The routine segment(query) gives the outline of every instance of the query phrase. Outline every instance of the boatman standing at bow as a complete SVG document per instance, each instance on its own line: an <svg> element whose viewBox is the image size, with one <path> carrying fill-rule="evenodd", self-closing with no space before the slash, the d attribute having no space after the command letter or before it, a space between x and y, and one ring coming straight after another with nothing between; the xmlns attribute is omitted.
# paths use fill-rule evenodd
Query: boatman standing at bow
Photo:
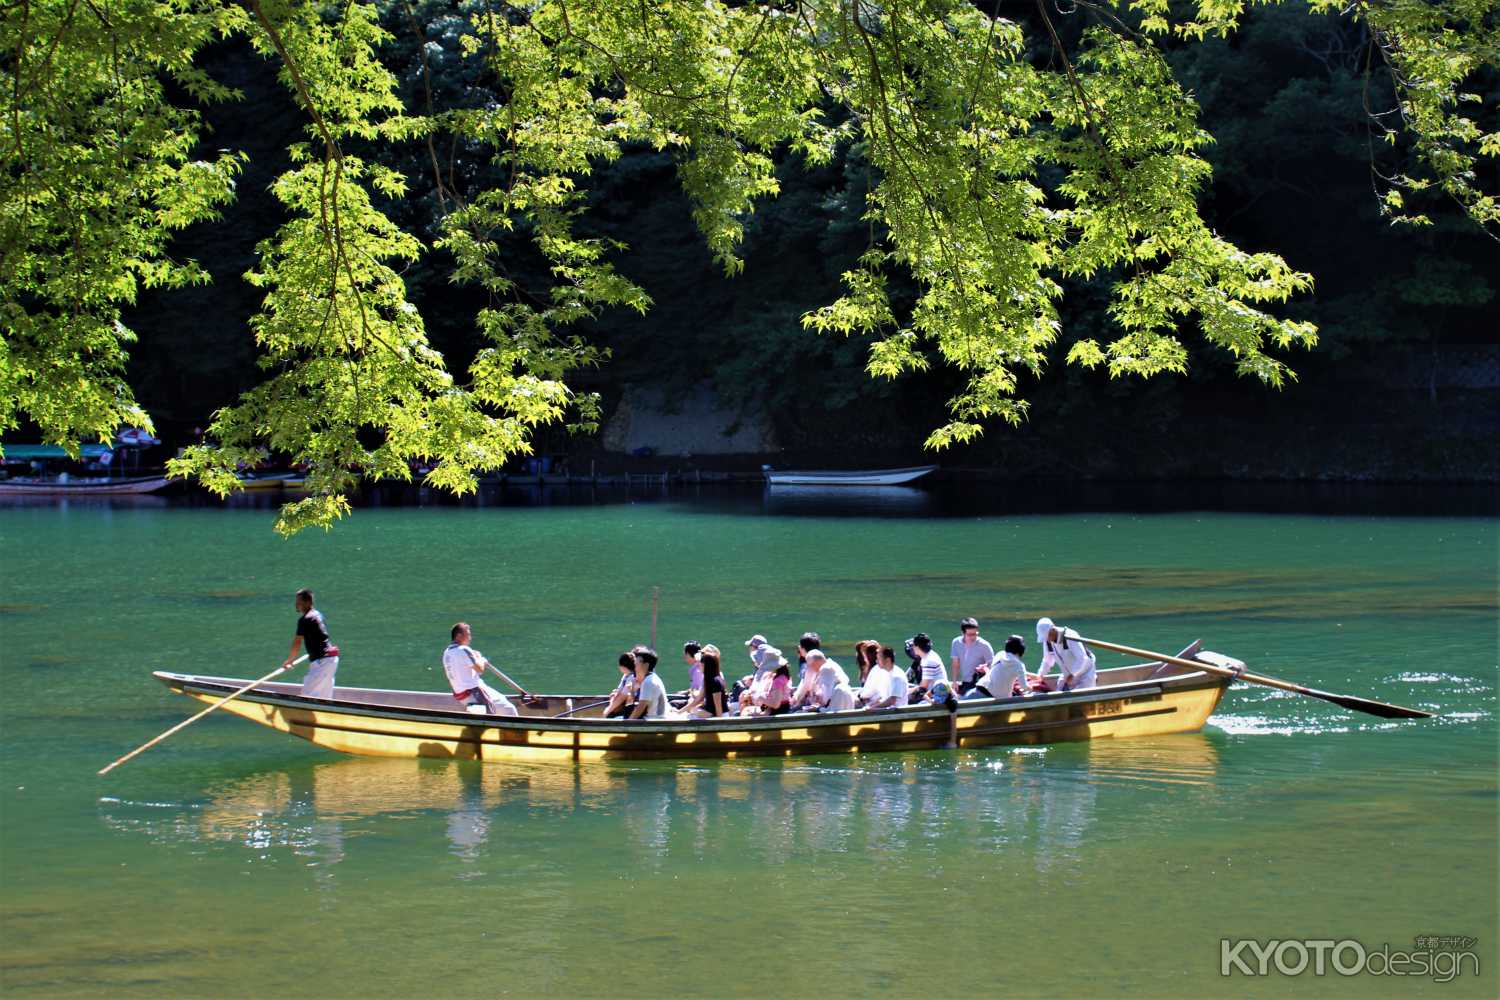
<svg viewBox="0 0 1500 1000"><path fill-rule="evenodd" d="M443 653L443 666L456 700L467 706L484 706L491 715L518 716L518 711L508 698L483 682L479 674L490 662L470 645L472 634L470 626L464 622L457 622L451 629L451 642Z"/></svg>
<svg viewBox="0 0 1500 1000"><path fill-rule="evenodd" d="M313 591L303 588L296 593L295 602L299 617L289 654L282 666L284 670L291 667L305 641L309 664L301 690L303 696L324 699L332 699L339 654L338 647L330 642L328 630L323 615L314 608Z"/></svg>
<svg viewBox="0 0 1500 1000"><path fill-rule="evenodd" d="M1051 665L1056 664L1061 671L1057 687L1053 690L1064 691L1095 687L1097 683L1095 656L1082 641L1078 632L1070 628L1055 626L1050 618L1044 617L1037 621L1036 632L1038 640L1043 646L1043 657L1038 670L1038 677L1043 677Z"/></svg>

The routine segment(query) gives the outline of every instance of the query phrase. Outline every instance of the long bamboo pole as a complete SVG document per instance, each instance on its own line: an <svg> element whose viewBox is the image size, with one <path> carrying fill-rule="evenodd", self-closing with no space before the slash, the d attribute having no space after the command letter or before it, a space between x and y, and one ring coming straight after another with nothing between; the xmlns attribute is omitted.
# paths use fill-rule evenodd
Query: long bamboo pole
<svg viewBox="0 0 1500 1000"><path fill-rule="evenodd" d="M657 643L657 625L660 587L653 587L650 635L650 647L655 651Z"/></svg>
<svg viewBox="0 0 1500 1000"><path fill-rule="evenodd" d="M287 670L300 664L309 658L305 653L289 666L282 666L260 678L247 684L221 699L195 715L171 728L116 760L96 773L103 775L214 711L230 701Z"/></svg>

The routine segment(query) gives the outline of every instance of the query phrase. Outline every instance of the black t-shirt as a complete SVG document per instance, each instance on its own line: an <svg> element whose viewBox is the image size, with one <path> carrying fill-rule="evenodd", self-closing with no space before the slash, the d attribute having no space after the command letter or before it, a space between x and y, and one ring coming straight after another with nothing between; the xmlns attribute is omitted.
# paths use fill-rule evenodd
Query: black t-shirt
<svg viewBox="0 0 1500 1000"><path fill-rule="evenodd" d="M320 612L315 609L311 609L298 619L296 634L302 638L310 661L314 661L324 657L326 648L329 643L329 636L325 621Z"/></svg>
<svg viewBox="0 0 1500 1000"><path fill-rule="evenodd" d="M713 695L716 691L721 697L721 706L727 710L728 696L726 692L722 675L718 675L704 680L704 696L703 707L711 716L720 714L713 700Z"/></svg>

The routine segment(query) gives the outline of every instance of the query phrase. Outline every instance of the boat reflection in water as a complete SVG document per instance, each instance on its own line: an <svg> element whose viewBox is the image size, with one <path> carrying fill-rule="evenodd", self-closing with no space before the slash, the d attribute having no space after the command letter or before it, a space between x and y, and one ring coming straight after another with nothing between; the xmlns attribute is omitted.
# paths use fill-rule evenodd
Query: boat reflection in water
<svg viewBox="0 0 1500 1000"><path fill-rule="evenodd" d="M937 502L933 494L925 490L908 486L850 486L778 485L766 486L764 498L764 513L779 515L830 516L910 516L936 513Z"/></svg>
<svg viewBox="0 0 1500 1000"><path fill-rule="evenodd" d="M1073 865L1086 857L1099 796L1111 796L1110 816L1170 825L1192 810L1183 795L1216 795L1218 755L1211 737L1199 733L1135 740L1105 740L1050 748L712 762L485 767L472 762L355 758L272 771L229 781L198 804L144 803L107 798L100 801L105 824L165 844L209 844L262 856L284 848L313 866L334 866L356 851L361 836L401 837L414 857L446 852L466 864L508 856L523 842L562 858L603 843L627 855L631 867L662 870L731 854L765 862L811 851L892 858L947 855L955 837L980 853L1032 858L1038 872Z"/></svg>

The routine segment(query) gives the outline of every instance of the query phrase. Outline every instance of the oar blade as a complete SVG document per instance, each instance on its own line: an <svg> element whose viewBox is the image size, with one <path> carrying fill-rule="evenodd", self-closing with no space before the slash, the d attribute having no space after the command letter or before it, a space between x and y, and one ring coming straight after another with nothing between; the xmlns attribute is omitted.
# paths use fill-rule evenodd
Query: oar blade
<svg viewBox="0 0 1500 1000"><path fill-rule="evenodd" d="M1308 693L1316 697L1339 705L1350 710L1385 718L1400 719L1410 719L1431 718L1433 713L1417 709L1346 695L1335 694L1309 689Z"/></svg>
<svg viewBox="0 0 1500 1000"><path fill-rule="evenodd" d="M1241 671L1234 672L1235 679L1321 699L1348 709L1385 718L1413 719L1430 718L1433 713L1357 697L1326 692L1277 678ZM1228 669L1239 661L1213 663L1213 657L1201 652L1195 660L1191 660L1092 638L1082 638L1085 644L1111 650L1143 659L1162 661L1191 669L1205 669L1228 677L1233 672Z"/></svg>

